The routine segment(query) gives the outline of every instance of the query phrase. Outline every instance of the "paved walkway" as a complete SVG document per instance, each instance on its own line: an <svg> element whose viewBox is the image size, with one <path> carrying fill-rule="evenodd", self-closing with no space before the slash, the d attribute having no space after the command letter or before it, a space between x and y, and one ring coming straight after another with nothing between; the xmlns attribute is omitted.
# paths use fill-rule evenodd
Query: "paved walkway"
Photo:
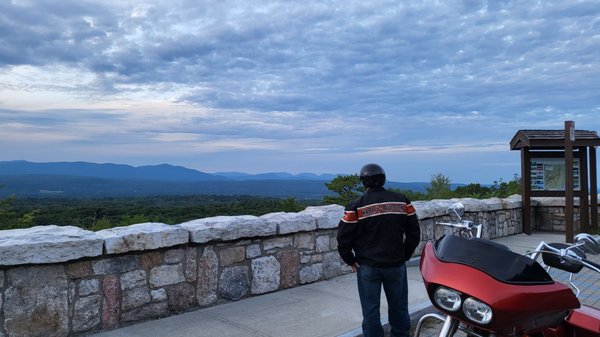
<svg viewBox="0 0 600 337"><path fill-rule="evenodd" d="M144 322L113 330L94 334L93 337L162 337L166 336L177 337L249 337L253 336L270 337L353 337L361 335L361 316L360 307L354 274L347 274L336 278L281 291L190 312L157 320ZM418 319L423 312L431 309L430 303L424 288L417 263L413 263L408 269L409 289L409 307L413 318ZM513 251L521 253L535 248L540 241L553 242L564 242L564 234L537 233L529 236L523 234L494 240L510 247ZM596 275L594 279L589 279L587 289L597 289L600 282ZM382 295L382 321L386 321L387 303ZM589 294L590 298L600 296L600 292Z"/></svg>

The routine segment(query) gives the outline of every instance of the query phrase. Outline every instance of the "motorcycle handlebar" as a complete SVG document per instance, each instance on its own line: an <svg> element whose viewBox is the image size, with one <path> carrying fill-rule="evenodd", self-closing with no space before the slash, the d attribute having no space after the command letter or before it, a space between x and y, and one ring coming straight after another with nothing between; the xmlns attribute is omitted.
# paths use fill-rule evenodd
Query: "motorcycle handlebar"
<svg viewBox="0 0 600 337"><path fill-rule="evenodd" d="M594 270L600 273L600 264L597 263L587 259L583 258L582 257L581 262L589 268L591 266L592 268L589 269L596 269Z"/></svg>
<svg viewBox="0 0 600 337"><path fill-rule="evenodd" d="M548 253L556 255L566 260L576 263L581 264L589 269L593 270L600 273L600 264L594 262L576 254L568 253L572 250L581 246L580 244L575 244L571 246L562 249L556 248L542 241L535 250L531 252L526 254L532 259L536 260L540 253Z"/></svg>

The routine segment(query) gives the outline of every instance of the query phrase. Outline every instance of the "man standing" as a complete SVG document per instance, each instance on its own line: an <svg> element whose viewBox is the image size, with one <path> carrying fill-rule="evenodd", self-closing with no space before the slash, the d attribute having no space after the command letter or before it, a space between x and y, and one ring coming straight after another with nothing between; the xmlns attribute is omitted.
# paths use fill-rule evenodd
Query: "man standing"
<svg viewBox="0 0 600 337"><path fill-rule="evenodd" d="M388 190L383 187L387 178L382 167L376 164L367 164L360 169L359 177L366 190L364 194L348 205L338 226L338 251L344 262L351 266L353 272L357 272L357 282L363 317L362 327L364 337L383 337L384 333L380 320L380 293L383 286L389 309L388 314L392 337L409 337L410 321L408 310L408 293L405 261L409 260L420 241L420 230L415 210L406 196Z"/></svg>

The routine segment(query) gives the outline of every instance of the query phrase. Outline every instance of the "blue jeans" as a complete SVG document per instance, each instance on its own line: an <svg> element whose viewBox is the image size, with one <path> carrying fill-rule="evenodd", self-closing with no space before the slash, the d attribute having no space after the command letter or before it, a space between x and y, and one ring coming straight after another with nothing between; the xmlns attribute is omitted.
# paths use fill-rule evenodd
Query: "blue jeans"
<svg viewBox="0 0 600 337"><path fill-rule="evenodd" d="M388 304L388 317L391 330L391 337L408 337L410 328L410 319L408 311L408 296L406 266L404 265L398 267L384 268L373 267L361 265L357 272L358 289L362 309L363 317L362 329L364 337L383 337L384 333L380 318L380 299L382 285L384 290Z"/></svg>

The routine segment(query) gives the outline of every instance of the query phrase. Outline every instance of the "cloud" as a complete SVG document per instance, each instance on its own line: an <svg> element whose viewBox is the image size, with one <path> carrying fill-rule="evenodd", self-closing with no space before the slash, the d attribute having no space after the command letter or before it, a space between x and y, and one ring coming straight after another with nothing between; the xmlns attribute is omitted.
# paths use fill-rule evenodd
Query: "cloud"
<svg viewBox="0 0 600 337"><path fill-rule="evenodd" d="M74 156L78 149L88 151L96 146L129 156L167 156L239 151L253 158L259 151L265 164L271 154L295 156L319 156L315 165L326 165L324 159L341 162L355 152L367 156L400 156L432 152L440 155L458 149L467 153L494 152L520 128L560 128L565 119L575 119L579 128L600 129L597 117L600 103L596 90L599 86L600 6L594 2L442 1L401 2L388 0L362 2L346 1L206 1L177 0L138 1L44 0L0 1L0 124L15 138L21 132L33 133ZM9 137L3 137L4 145L11 147Z"/></svg>
<svg viewBox="0 0 600 337"><path fill-rule="evenodd" d="M581 72L582 80L572 84L586 87L593 79L588 75L591 59L585 59L598 44L585 41L595 26L593 13L599 9L590 4L553 3L535 6L510 2L494 4L476 2L454 3L402 3L383 1L366 4L336 2L303 4L276 2L264 4L207 2L200 6L181 1L142 5L135 3L60 2L54 6L42 1L31 1L27 7L5 2L2 25L5 32L19 31L5 46L4 64L76 64L95 74L95 80L89 83L98 91L110 94L131 89L131 85L178 83L188 85L188 91L180 96L180 101L218 109L247 109L259 111L344 111L350 114L374 111L401 112L412 102L430 101L431 105L419 106L422 112L454 109L446 100L458 99L464 104L473 96L480 98L469 109L482 110L492 104L507 103L502 94L514 91L515 86L523 87L523 92L562 90L565 72ZM530 100L516 98L520 104L539 104Z"/></svg>

